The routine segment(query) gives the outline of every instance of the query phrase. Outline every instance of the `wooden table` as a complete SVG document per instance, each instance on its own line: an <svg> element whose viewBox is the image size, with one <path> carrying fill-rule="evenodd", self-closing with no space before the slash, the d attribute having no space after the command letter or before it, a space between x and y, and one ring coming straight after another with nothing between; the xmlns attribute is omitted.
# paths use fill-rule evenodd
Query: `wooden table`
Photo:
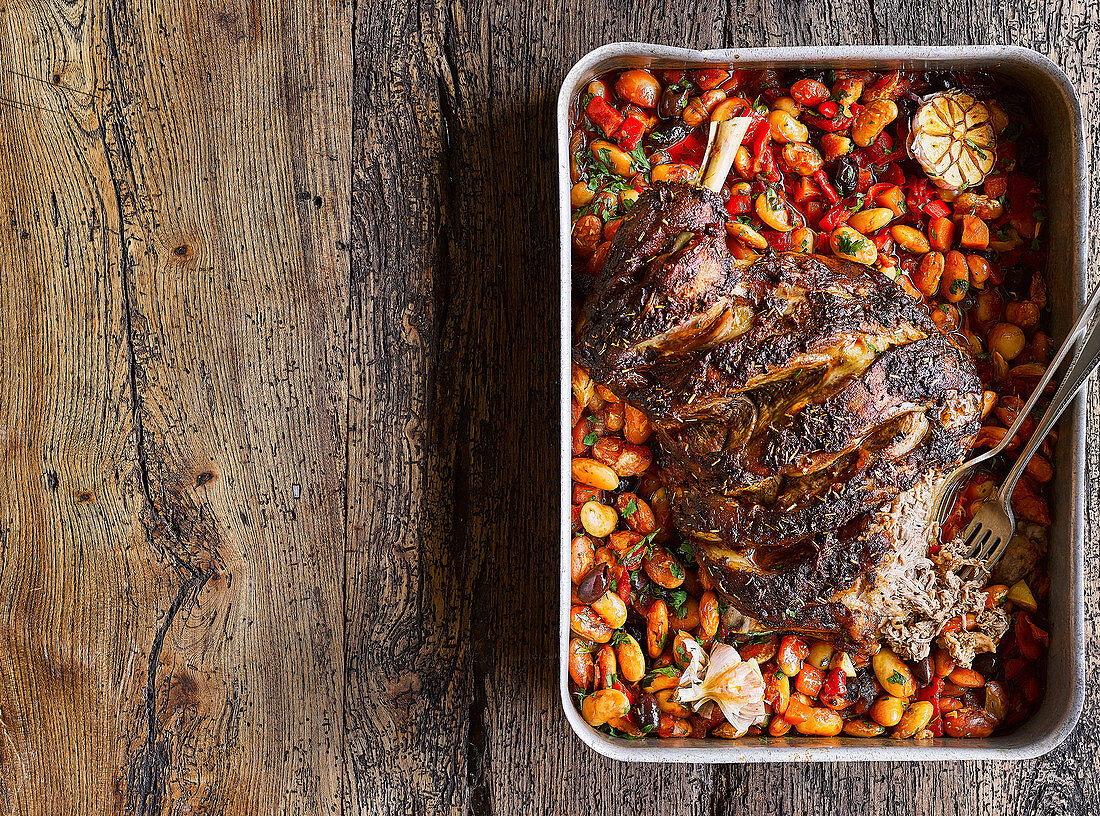
<svg viewBox="0 0 1100 816"><path fill-rule="evenodd" d="M836 3L816 0L780 4L460 2L11 0L0 4L0 286L0 807L17 814L822 813L1084 813L1098 806L1097 692L1090 688L1082 723L1067 744L1041 760L1016 764L630 767L597 757L568 731L556 694L557 269L553 100L572 61L604 41L635 39L697 46L859 43L1023 43L1053 57L1077 84L1093 137L1097 132L1100 6L1083 0ZM1089 560L1089 660L1096 662L1096 562ZM1098 534L1097 501L1089 506L1090 542ZM1089 472L1100 464L1093 430Z"/></svg>

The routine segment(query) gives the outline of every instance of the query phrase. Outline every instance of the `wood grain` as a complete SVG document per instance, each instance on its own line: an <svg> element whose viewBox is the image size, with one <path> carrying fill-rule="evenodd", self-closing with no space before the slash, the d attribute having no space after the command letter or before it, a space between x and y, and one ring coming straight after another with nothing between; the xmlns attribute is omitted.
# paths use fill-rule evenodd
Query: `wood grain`
<svg viewBox="0 0 1100 816"><path fill-rule="evenodd" d="M0 179L5 217L0 279L8 300L0 315L0 427L4 439L0 496L0 671L0 807L11 813L332 813L341 811L344 480L350 155L350 6L322 3L88 2L11 3L0 8Z"/></svg>
<svg viewBox="0 0 1100 816"><path fill-rule="evenodd" d="M1099 6L1075 0L1048 3L957 0L930 5L876 0L864 4L727 2L421 3L415 8L386 0L357 6L352 275L354 362L349 442L351 542L347 555L347 812L516 813L815 813L837 805L852 813L1067 813L1100 810L1096 788L1085 781L1098 771L1097 693L1090 690L1082 723L1066 745L1036 762L911 766L892 763L869 765L631 767L600 758L580 743L563 719L556 691L556 506L546 498L556 491L556 189L553 168L553 103L561 80L574 61L593 47L615 40L639 40L697 47L885 43L935 44L1010 43L1034 47L1062 65L1080 92L1087 119L1097 106ZM1097 659L1097 566L1086 575L1090 662ZM1095 496L1088 511L1088 541L1099 531ZM1090 466L1096 466L1098 431L1089 437Z"/></svg>
<svg viewBox="0 0 1100 816"><path fill-rule="evenodd" d="M0 6L0 286L0 811L23 814L810 813L837 806L854 813L1088 813L1100 809L1093 778L1100 769L1097 694L1090 689L1082 724L1064 747L1035 762L942 765L628 766L599 758L571 735L557 700L556 619L557 273L553 103L561 80L577 57L608 40L633 39L694 46L862 43L1015 43L1033 46L1064 66L1081 93L1087 121L1100 100L1100 7L1080 0L825 3L494 2L294 0L10 0ZM1097 565L1087 565L1089 661L1097 661ZM1100 531L1095 495L1088 510L1088 541ZM1095 472L1100 431L1090 430L1089 466Z"/></svg>

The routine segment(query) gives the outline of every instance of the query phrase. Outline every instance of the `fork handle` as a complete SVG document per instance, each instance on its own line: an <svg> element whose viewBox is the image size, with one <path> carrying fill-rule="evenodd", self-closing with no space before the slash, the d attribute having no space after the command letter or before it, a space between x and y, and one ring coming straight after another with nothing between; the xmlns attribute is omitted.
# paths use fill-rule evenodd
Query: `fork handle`
<svg viewBox="0 0 1100 816"><path fill-rule="evenodd" d="M1079 325L1086 320L1086 327L1080 349L1069 366L1047 409L1038 422L1031 437L1025 445L1007 476L1000 491L1001 501L1007 501L1030 460L1056 422L1068 408L1089 377L1100 365L1100 319L1087 325L1087 321L1091 316L1089 306L1094 309L1100 293L1099 285L1084 312L1062 347L1070 346L1081 332L1077 331ZM1041 384L1037 391L1043 389Z"/></svg>

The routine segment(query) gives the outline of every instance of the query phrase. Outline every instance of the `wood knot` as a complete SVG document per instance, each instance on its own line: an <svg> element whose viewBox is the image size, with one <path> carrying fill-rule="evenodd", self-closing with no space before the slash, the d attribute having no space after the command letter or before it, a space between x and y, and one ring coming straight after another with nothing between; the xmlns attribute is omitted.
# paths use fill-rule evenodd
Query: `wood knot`
<svg viewBox="0 0 1100 816"><path fill-rule="evenodd" d="M59 478L57 473L53 471L47 471L46 478L48 488L52 491L57 491L59 484Z"/></svg>
<svg viewBox="0 0 1100 816"><path fill-rule="evenodd" d="M204 485L210 481L214 478L214 473L207 471L201 473L197 475L196 480L196 487L200 487Z"/></svg>
<svg viewBox="0 0 1100 816"><path fill-rule="evenodd" d="M313 199L313 204L316 209L321 209L323 205L323 200L321 196L315 196Z"/></svg>
<svg viewBox="0 0 1100 816"><path fill-rule="evenodd" d="M179 244L172 249L173 254L179 257L185 257L189 254L190 250L189 246L186 244Z"/></svg>
<svg viewBox="0 0 1100 816"><path fill-rule="evenodd" d="M55 73L52 77L52 84L56 85L60 85L62 77L60 73Z"/></svg>
<svg viewBox="0 0 1100 816"><path fill-rule="evenodd" d="M94 498L92 492L85 490L76 493L76 500L77 504L83 504L92 502Z"/></svg>

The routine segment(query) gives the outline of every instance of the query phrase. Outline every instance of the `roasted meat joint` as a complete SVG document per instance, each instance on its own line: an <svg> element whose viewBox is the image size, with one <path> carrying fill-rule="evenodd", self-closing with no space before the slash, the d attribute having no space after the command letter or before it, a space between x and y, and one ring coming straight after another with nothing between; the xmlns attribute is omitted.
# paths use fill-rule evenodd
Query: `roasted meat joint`
<svg viewBox="0 0 1100 816"><path fill-rule="evenodd" d="M1021 721L1039 697L1041 667L1031 665L1045 642L1033 586L1046 593L1041 566L1047 508L1022 512L1011 586L968 568L956 535L996 483L998 464L970 479L946 520L933 512L945 478L978 447L998 441L996 417L1009 425L1050 344L1037 319L1025 328L1006 319L1043 301L1040 190L1017 166L1019 132L988 79L843 72L631 71L595 80L579 103L574 148L573 532L570 679L585 720L614 735L635 738L806 734L896 737L983 736ZM1020 502L1042 501L1043 474L1036 472ZM1009 667L1024 685L1007 689Z"/></svg>
<svg viewBox="0 0 1100 816"><path fill-rule="evenodd" d="M875 269L834 257L783 251L750 263L735 261L725 245L725 209L717 193L684 184L657 184L644 194L618 231L589 302L576 345L576 361L617 396L646 413L657 436L658 462L666 477L674 526L687 537L719 593L740 613L758 625L866 643L875 640L884 607L879 596L891 594L886 568L916 534L930 534L928 512L938 479L961 461L978 431L982 391L972 358L932 322L928 309Z"/></svg>

